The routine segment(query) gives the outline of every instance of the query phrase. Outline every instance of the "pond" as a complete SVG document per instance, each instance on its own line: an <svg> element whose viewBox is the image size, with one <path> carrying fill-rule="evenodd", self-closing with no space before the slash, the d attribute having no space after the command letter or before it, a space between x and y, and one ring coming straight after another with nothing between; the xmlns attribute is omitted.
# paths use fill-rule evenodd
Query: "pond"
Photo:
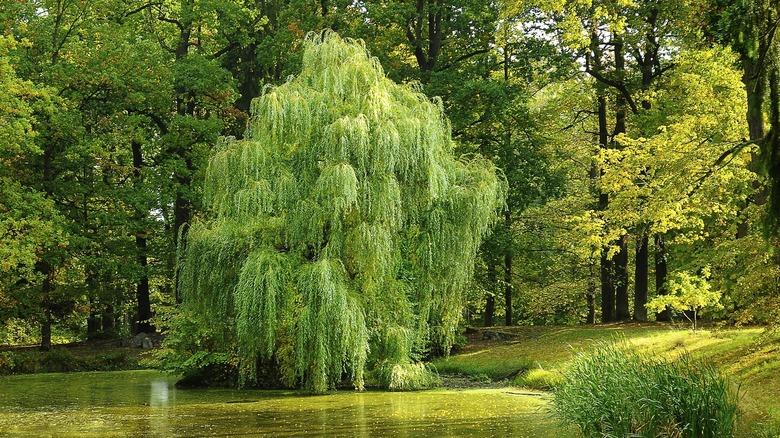
<svg viewBox="0 0 780 438"><path fill-rule="evenodd" d="M549 403L544 396L519 395L512 389L435 390L422 392L338 391L327 395L313 396L294 391L276 391L209 389L175 389L175 378L152 371L126 371L64 374L44 374L0 377L0 436L114 437L235 436L460 436L567 437L545 411Z"/></svg>

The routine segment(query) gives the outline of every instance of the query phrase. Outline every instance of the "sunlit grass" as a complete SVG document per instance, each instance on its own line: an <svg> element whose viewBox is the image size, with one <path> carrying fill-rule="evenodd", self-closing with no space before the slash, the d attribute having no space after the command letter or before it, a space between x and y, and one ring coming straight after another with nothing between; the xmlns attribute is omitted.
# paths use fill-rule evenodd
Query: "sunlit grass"
<svg viewBox="0 0 780 438"><path fill-rule="evenodd" d="M499 345L491 344L469 346L464 354L438 359L433 363L441 374L455 373L471 375L485 375L496 378L518 371L517 377L513 377L514 384L521 384L528 370L541 368L550 371L562 370L576 353L590 350L600 342L623 339L643 354L674 359L686 351L694 358L710 360L720 370L732 378L733 383L740 385L740 409L743 414L738 426L737 436L747 437L780 436L780 333L767 333L763 327L733 328L706 328L693 333L690 329L658 324L610 324L606 325L571 327L503 327L501 331L515 333L516 339Z"/></svg>

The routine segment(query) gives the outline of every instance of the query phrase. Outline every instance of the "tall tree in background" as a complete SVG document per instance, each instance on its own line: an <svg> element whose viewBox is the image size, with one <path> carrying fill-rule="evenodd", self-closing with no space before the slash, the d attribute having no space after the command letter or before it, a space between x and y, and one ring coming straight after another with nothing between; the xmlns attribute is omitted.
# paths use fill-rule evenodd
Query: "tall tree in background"
<svg viewBox="0 0 780 438"><path fill-rule="evenodd" d="M515 314L522 314L524 309L513 309L513 301L517 299L519 283L543 284L545 253L552 250L542 238L530 239L522 234L539 232L540 223L530 224L523 218L531 207L542 205L551 198L560 194L564 185L563 174L553 165L547 137L542 132L529 110L532 89L565 70L565 64L555 59L555 51L539 42L517 34L506 25L501 34L504 40L502 45L484 55L484 59L473 58L474 66L457 68L458 76L467 80L450 95L447 102L456 134L463 150L472 148L490 158L503 172L509 183L506 208L502 220L486 240L481 251L484 267L483 282L486 292L483 321L486 326L492 325L496 306L495 297L503 297L504 324L512 326ZM533 72L540 65L544 65L543 73Z"/></svg>
<svg viewBox="0 0 780 438"><path fill-rule="evenodd" d="M738 154L756 144L759 148L752 148L753 159L749 165L750 169L767 178L766 182L758 177L753 184L753 192L748 197L744 208L740 215L742 221L737 233L742 240L735 265L754 266L749 270L735 270L732 281L734 285L733 303L740 320L764 320L768 317L776 319L780 311L780 305L767 294L767 289L775 289L780 272L776 256L771 263L759 262L767 251L777 253L778 213L780 209L778 199L778 145L777 134L779 130L778 101L778 50L780 46L777 35L780 13L775 2L759 0L755 1L726 2L717 0L710 2L706 11L708 19L703 23L705 33L709 39L731 47L739 56L746 91L747 107L746 117L749 130L748 140L724 151L722 157L715 165L719 165L733 154ZM765 218L764 229L770 237L770 245L760 245L760 239L750 227L756 210ZM747 272L762 272L764 275L743 275Z"/></svg>
<svg viewBox="0 0 780 438"><path fill-rule="evenodd" d="M38 123L37 117L44 117L55 109L57 99L51 96L51 90L20 79L9 61L11 52L18 44L11 38L0 35L0 138L4 139L0 147L0 260L0 325L11 318L21 318L41 322L49 316L42 304L47 298L44 294L51 292L43 287L52 278L43 274L41 266L45 259L52 265L67 245L67 235L63 219L53 204L40 189L38 183L40 176L29 171L30 165L43 153L34 140Z"/></svg>
<svg viewBox="0 0 780 438"><path fill-rule="evenodd" d="M513 301L517 294L517 284L527 272L516 260L526 255L517 244L520 216L527 207L541 202L556 191L554 180L559 176L546 165L550 152L544 148L546 143L528 113L527 102L531 94L530 88L540 86L556 74L563 77L562 58L543 41L524 37L520 22L527 17L515 17L497 28L501 12L498 4L472 1L423 1L411 3L407 2L366 3L367 25L356 30L359 34L371 37L369 44L379 56L391 76L399 80L419 80L426 95L441 97L461 153L477 152L491 158L510 180L507 211L501 224L483 248L480 275L485 302L476 305L486 324L492 324L493 314L503 312L505 325L513 323ZM535 247L534 252L546 250Z"/></svg>
<svg viewBox="0 0 780 438"><path fill-rule="evenodd" d="M95 5L84 2L53 2L30 5L24 2L15 2L11 5L16 16L22 18L25 25L11 28L15 38L26 38L36 43L15 53L19 74L52 89L61 98L57 110L39 119L37 143L42 153L31 165L37 177L30 183L37 189L68 219L69 243L66 251L52 251L42 254L35 268L44 279L40 297L44 315L41 328L41 349L48 349L51 345L51 326L56 317L62 317L69 313L82 298L81 282L71 280L89 275L87 264L80 264L78 255L89 256L89 248L94 245L100 246L87 224L80 228L76 221L90 220L93 213L90 196L97 193L89 185L98 181L95 159L99 156L102 146L92 130L95 126L89 115L89 105L101 97L86 91L93 83L80 67L89 66L81 56L86 45L84 39L94 37L95 13L103 4Z"/></svg>
<svg viewBox="0 0 780 438"><path fill-rule="evenodd" d="M598 103L596 113L599 119L598 137L602 152L621 147L614 138L641 128L632 124L632 120L643 111L650 109L651 103L646 97L657 79L672 66L673 55L685 41L690 6L676 1L597 2L589 5L574 3L564 5L539 2L542 8L551 12L548 16L552 21L561 41L585 59L584 71L594 79L597 85ZM647 318L643 311L647 295L648 236L649 224L636 223L637 228L627 229L619 225L604 236L608 246L601 259L602 295L602 322L630 319L628 267L628 245L630 233L637 235L634 317L641 320ZM602 190L599 196L599 210L606 211L610 208L609 194ZM658 252L656 275L663 275L666 256ZM663 236L658 236L656 250L664 247ZM657 278L658 292L662 292L663 278Z"/></svg>
<svg viewBox="0 0 780 438"><path fill-rule="evenodd" d="M777 135L778 127L778 78L778 27L780 23L780 10L775 2L763 0L746 2L733 2L713 1L710 8L708 26L704 29L711 37L724 44L728 44L739 56L743 71L743 80L747 92L749 140L761 144L760 156L754 157L763 165L770 180L769 195L770 202L768 220L771 233L777 233L780 208L776 175L778 168ZM758 184L754 201L760 205L764 202L767 195ZM769 124L768 133L765 124L767 112Z"/></svg>
<svg viewBox="0 0 780 438"><path fill-rule="evenodd" d="M162 2L145 5L149 28L162 49L169 53L173 83L172 94L168 96L173 112L151 115L163 137L161 165L174 176L171 189L173 200L172 225L171 229L175 245L184 246L188 227L199 189L199 173L208 154L208 145L213 144L223 128L223 119L230 120L227 110L235 98L234 84L230 73L220 65L218 58L234 48L235 44L223 35L227 32L247 32L255 29L234 29L238 23L249 23L254 26L260 26L264 21L262 16L254 16L252 11L240 3L211 1L201 2L188 0L179 2Z"/></svg>

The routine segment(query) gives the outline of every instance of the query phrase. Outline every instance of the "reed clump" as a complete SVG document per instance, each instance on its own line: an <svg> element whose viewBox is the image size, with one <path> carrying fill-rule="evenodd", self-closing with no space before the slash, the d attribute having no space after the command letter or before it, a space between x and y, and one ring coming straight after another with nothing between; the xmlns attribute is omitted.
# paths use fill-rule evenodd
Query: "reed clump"
<svg viewBox="0 0 780 438"><path fill-rule="evenodd" d="M734 436L737 414L738 392L727 378L709 362L695 359L686 352L674 360L647 357L630 350L628 343L613 343L599 345L593 352L578 354L564 374L562 381L554 387L553 412L563 423L579 427L585 437L645 437L722 438Z"/></svg>

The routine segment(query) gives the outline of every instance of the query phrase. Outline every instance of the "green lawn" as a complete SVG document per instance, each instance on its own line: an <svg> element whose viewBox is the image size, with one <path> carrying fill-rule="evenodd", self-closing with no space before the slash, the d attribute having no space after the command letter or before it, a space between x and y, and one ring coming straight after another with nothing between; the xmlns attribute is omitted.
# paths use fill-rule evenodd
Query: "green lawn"
<svg viewBox="0 0 780 438"><path fill-rule="evenodd" d="M644 324L616 324L589 326L549 327L495 327L488 330L502 333L511 338L505 341L483 341L481 330L468 336L470 340L461 353L433 362L441 374L460 373L475 376L486 376L496 379L508 377L521 384L529 370L542 369L554 372L566 366L573 353L586 350L598 342L605 342L615 339L624 339L640 351L672 358L686 350L696 356L710 359L739 386L742 415L739 428L743 437L757 436L780 437L780 333L760 327L738 328L706 328L693 333L690 329L648 323Z"/></svg>

